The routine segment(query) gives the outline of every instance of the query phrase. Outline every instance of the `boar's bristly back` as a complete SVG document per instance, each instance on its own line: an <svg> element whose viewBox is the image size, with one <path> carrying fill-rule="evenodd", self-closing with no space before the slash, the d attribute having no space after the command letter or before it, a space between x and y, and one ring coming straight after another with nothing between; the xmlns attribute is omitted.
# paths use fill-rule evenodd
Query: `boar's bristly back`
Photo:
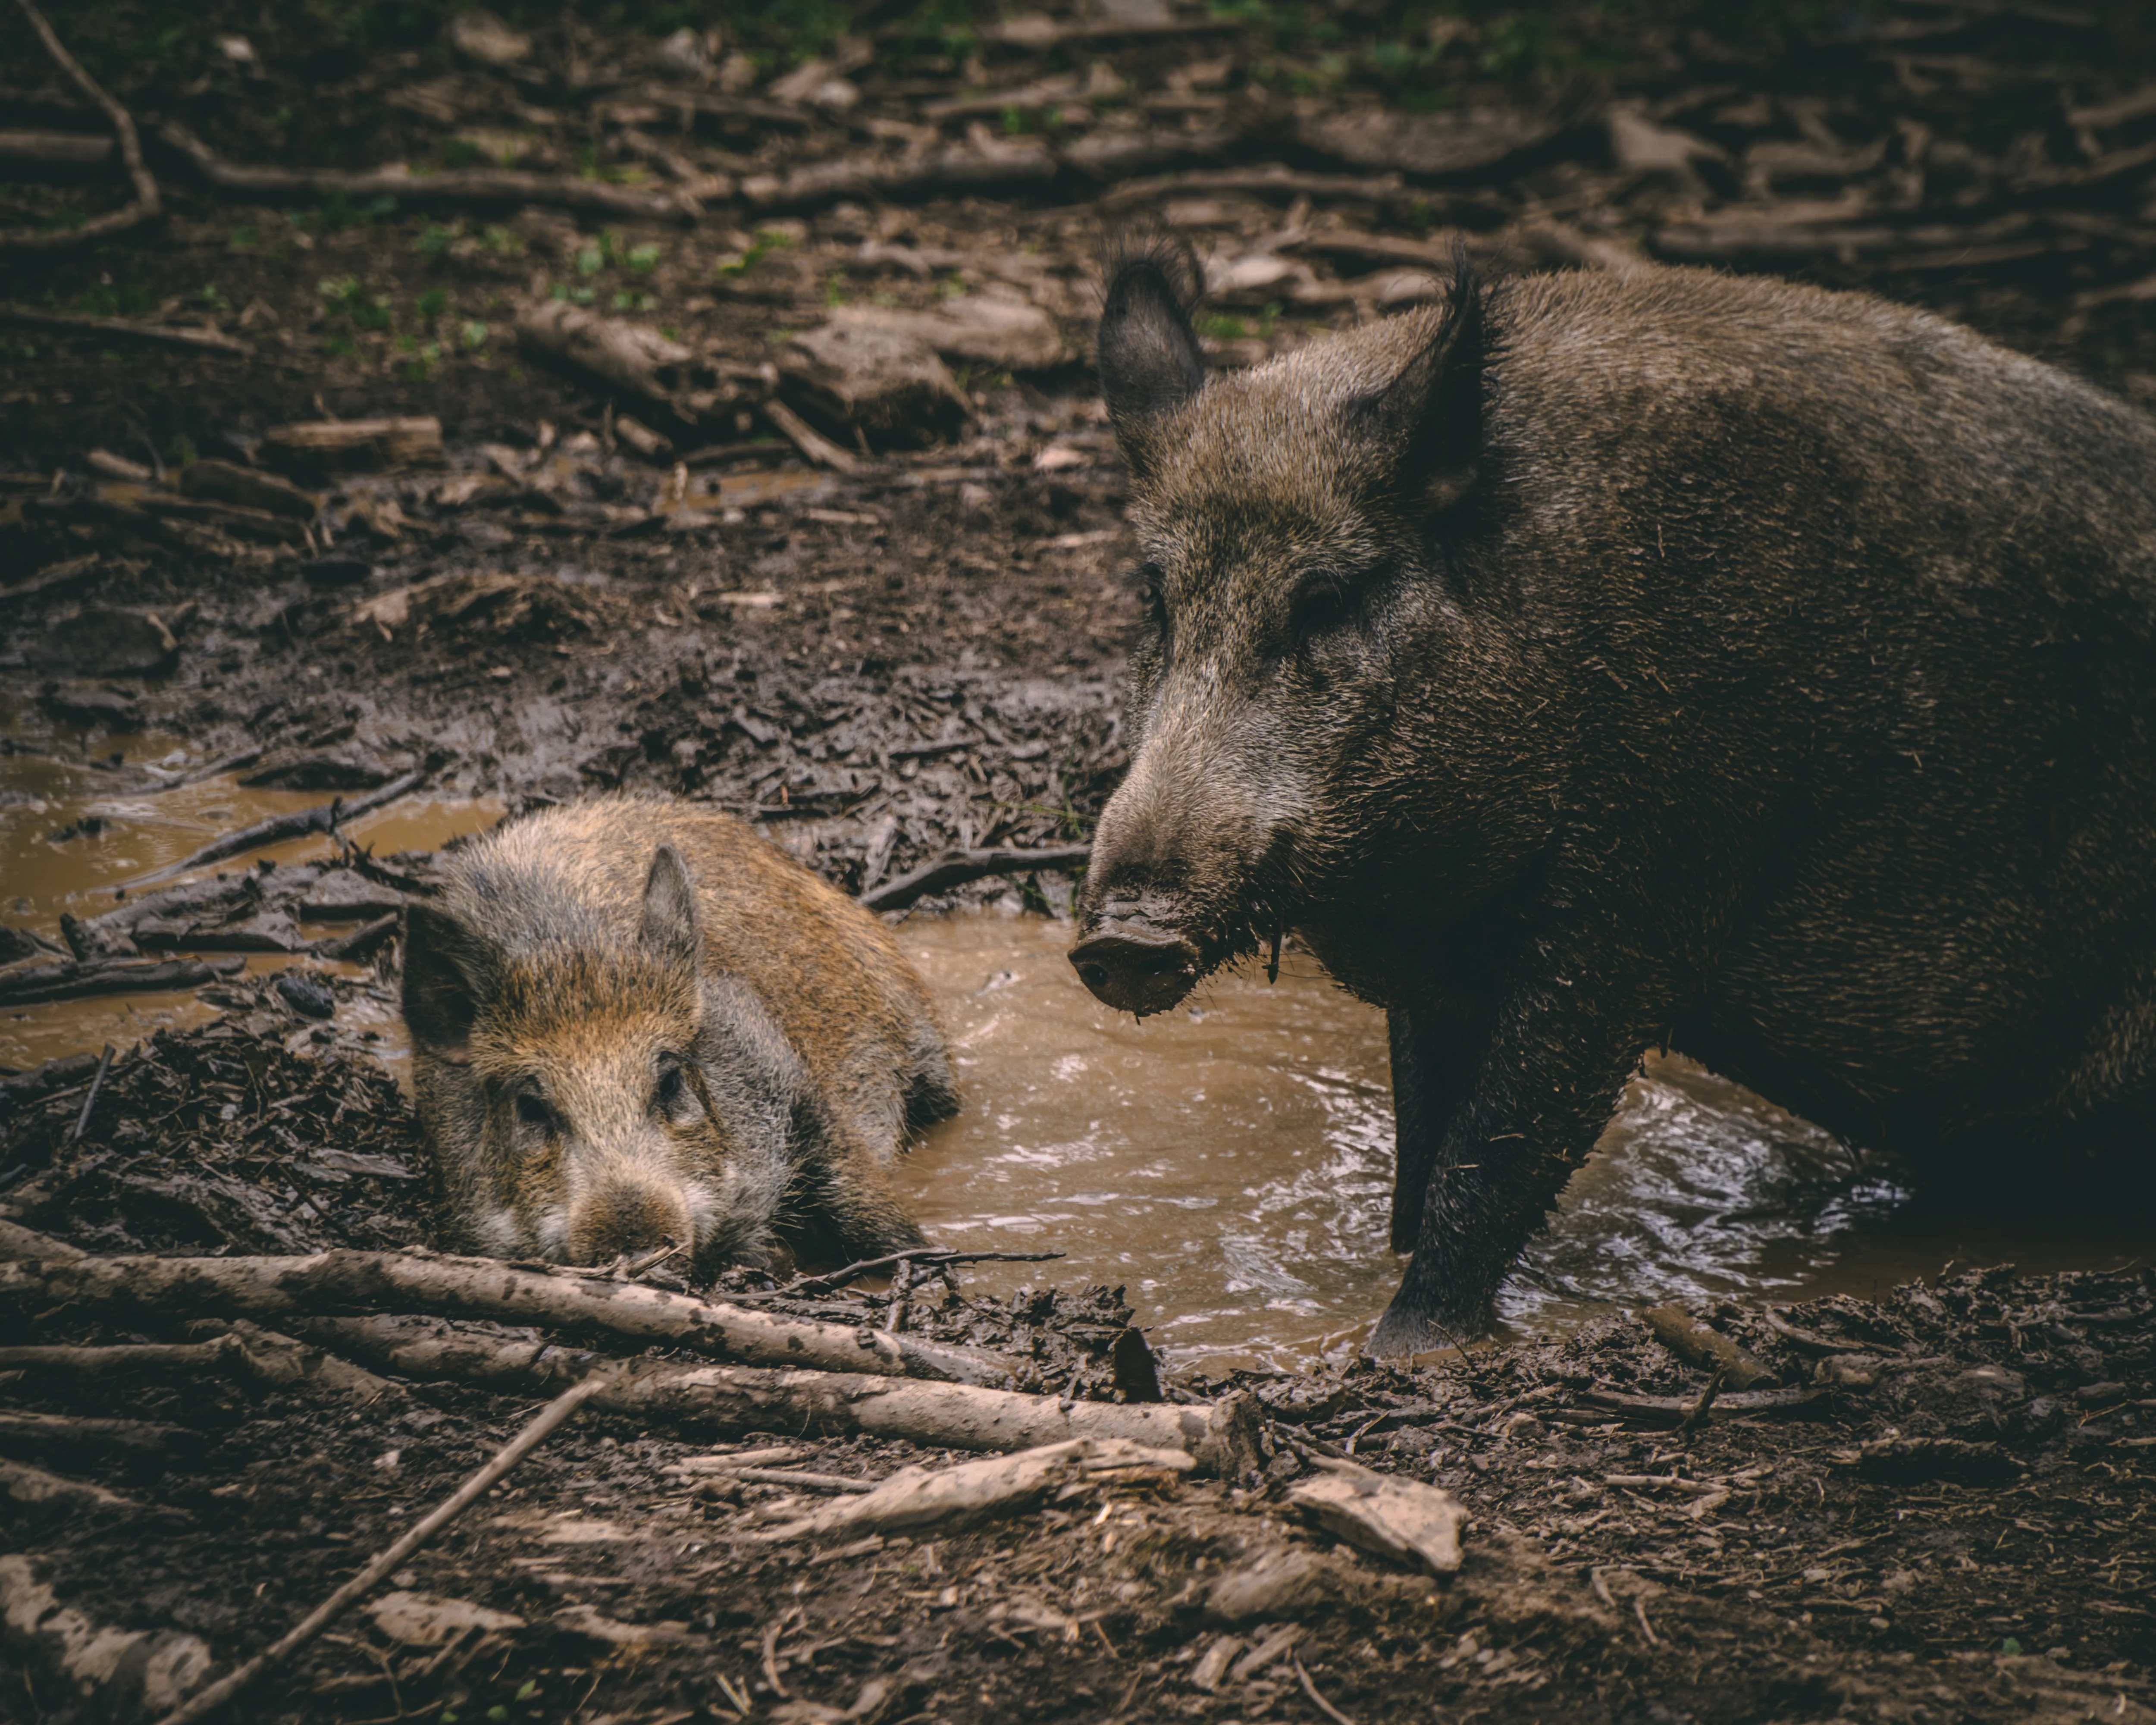
<svg viewBox="0 0 2156 1725"><path fill-rule="evenodd" d="M456 917L424 904L413 904L407 909L403 983L403 1012L418 1042L446 1054L467 1046L480 1002L495 992L501 957L488 941Z"/></svg>
<svg viewBox="0 0 2156 1725"><path fill-rule="evenodd" d="M1143 466L1143 426L1156 416L1188 400L1204 387L1206 366L1190 316L1202 284L1202 275L1187 244L1170 235L1155 234L1111 241L1106 259L1106 288L1096 346L1104 398L1127 458L1135 468Z"/></svg>

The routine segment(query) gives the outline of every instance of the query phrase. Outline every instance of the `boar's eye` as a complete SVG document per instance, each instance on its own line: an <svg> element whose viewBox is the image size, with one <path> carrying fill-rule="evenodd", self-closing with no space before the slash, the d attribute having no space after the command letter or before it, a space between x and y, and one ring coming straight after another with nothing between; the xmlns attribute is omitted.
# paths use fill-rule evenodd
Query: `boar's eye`
<svg viewBox="0 0 2156 1725"><path fill-rule="evenodd" d="M659 1114L670 1118L683 1112L690 1099L690 1088L684 1072L684 1064L679 1056L669 1055L661 1057L658 1079L652 1105Z"/></svg>
<svg viewBox="0 0 2156 1725"><path fill-rule="evenodd" d="M1346 622L1354 607L1355 592L1349 583L1333 575L1320 574L1307 580L1295 596L1291 610L1291 629L1298 639L1306 639Z"/></svg>
<svg viewBox="0 0 2156 1725"><path fill-rule="evenodd" d="M1157 563L1147 562L1137 571L1133 578L1134 585L1147 620L1154 629L1164 635L1167 630L1168 621L1164 593L1164 572Z"/></svg>
<svg viewBox="0 0 2156 1725"><path fill-rule="evenodd" d="M543 1096L536 1091L526 1090L518 1092L515 1098L515 1110L519 1124L533 1130L550 1133L558 1132L560 1126L559 1117Z"/></svg>

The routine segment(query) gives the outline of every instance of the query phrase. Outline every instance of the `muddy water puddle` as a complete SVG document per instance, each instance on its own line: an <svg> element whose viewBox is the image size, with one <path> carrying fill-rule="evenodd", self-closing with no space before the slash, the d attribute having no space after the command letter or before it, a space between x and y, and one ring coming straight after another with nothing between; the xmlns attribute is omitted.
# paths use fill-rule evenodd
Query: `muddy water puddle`
<svg viewBox="0 0 2156 1725"><path fill-rule="evenodd" d="M1400 1267L1388 1249L1392 1137L1384 1024L1291 950L1276 986L1253 975L1215 978L1191 1007L1139 1025L1103 1009L1077 983L1065 958L1068 924L986 911L906 921L898 937L941 1003L955 1046L965 1106L905 1158L900 1185L929 1237L955 1246L1064 1252L1052 1266L983 1267L984 1285L1122 1283L1174 1360L1214 1355L1286 1362L1357 1337L1389 1298ZM2027 1271L2110 1266L2143 1248L2141 1219L2004 1219L1917 1199L1892 1168L1862 1162L1830 1136L1681 1060L1653 1060L1500 1301L1517 1329L1559 1329L1616 1304L1871 1291L1946 1265L2014 1261ZM144 767L182 777L206 763L175 737L74 732L34 717L0 721L18 753L0 757L0 920L56 938L62 911L88 916L112 905L115 889L255 820L328 801L326 793L246 788L228 773L166 789L143 787ZM15 1068L208 1020L218 1009L187 992L0 1009L0 1067ZM431 850L500 819L498 804L417 795L352 823L349 834L378 855ZM387 990L346 996L339 1028L400 1069L405 1045ZM311 860L331 850L321 834L215 865L223 870ZM264 954L250 970L317 961Z"/></svg>
<svg viewBox="0 0 2156 1725"><path fill-rule="evenodd" d="M0 757L0 921L58 942L62 913L88 918L114 906L118 889L196 851L221 835L280 814L321 806L332 793L243 787L232 773L167 786L141 783L151 773L182 781L211 762L178 738L150 732L114 733L59 725L32 713L0 720L0 731L18 752ZM207 1023L218 1009L189 991L102 997L0 1010L0 1068L19 1069L110 1043L123 1049L160 1029ZM504 812L498 803L417 794L351 821L344 835L381 856L437 849L456 836L490 827ZM234 872L268 860L284 865L327 857L336 846L320 834L254 850L198 872ZM275 969L298 961L284 954L250 956L249 973ZM346 932L347 924L305 922L301 932L311 939Z"/></svg>
<svg viewBox="0 0 2156 1725"><path fill-rule="evenodd" d="M940 1244L1068 1255L1052 1266L983 1267L988 1286L1121 1282L1173 1359L1229 1354L1284 1362L1358 1337L1389 1299L1402 1266L1388 1248L1393 1155L1387 1049L1383 1015L1351 999L1291 951L1274 987L1258 975L1215 978L1191 1008L1139 1024L1103 1009L1076 983L1065 957L1069 925L986 914L909 922L899 938L942 1004L958 1062L965 1110L916 1147L900 1178L923 1230ZM2016 1262L2025 1271L2112 1266L2143 1250L2147 1230L2130 1219L2034 1219L1964 1214L1914 1194L1896 1170L1860 1158L1832 1136L1679 1058L1650 1059L1589 1163L1500 1297L1502 1317L1518 1331L1557 1331L1610 1308L1672 1299L1799 1299L1840 1291L1865 1295L1946 1266Z"/></svg>

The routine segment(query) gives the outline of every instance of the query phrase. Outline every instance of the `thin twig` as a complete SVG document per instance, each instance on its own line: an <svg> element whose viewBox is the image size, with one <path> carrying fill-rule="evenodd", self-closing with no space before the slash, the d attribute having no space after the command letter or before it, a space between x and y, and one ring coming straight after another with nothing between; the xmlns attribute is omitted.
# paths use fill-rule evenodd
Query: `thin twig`
<svg viewBox="0 0 2156 1725"><path fill-rule="evenodd" d="M791 1697L780 1679L776 1665L776 1649L783 1631L783 1620L773 1621L765 1630L762 1639L762 1661L767 1681L774 1695L783 1700Z"/></svg>
<svg viewBox="0 0 2156 1725"><path fill-rule="evenodd" d="M1705 1421L1729 1372L1726 1365L1717 1369L1691 1409L1686 1414L1676 1429L1678 1435L1688 1435Z"/></svg>
<svg viewBox="0 0 2156 1725"><path fill-rule="evenodd" d="M924 896L989 875L1025 872L1040 870L1064 870L1083 869L1091 855L1091 845L1078 844L1030 850L998 848L949 852L937 861L861 895L856 901L866 908L876 911L901 909Z"/></svg>
<svg viewBox="0 0 2156 1725"><path fill-rule="evenodd" d="M1299 1659L1291 1656L1291 1663L1306 1698L1337 1725L1354 1725L1353 1720L1332 1704L1322 1696Z"/></svg>
<svg viewBox="0 0 2156 1725"><path fill-rule="evenodd" d="M159 1725L189 1725L226 1704L268 1671L281 1665L491 1488L608 1381L608 1374L595 1372L553 1399L454 1494L326 1600L278 1642L164 1717Z"/></svg>
<svg viewBox="0 0 2156 1725"><path fill-rule="evenodd" d="M136 126L129 112L100 87L70 54L32 0L17 0L18 6L54 59L80 90L105 112L114 128L122 161L135 191L135 200L125 208L90 219L76 228L54 230L18 229L0 231L0 249L51 252L74 249L161 217L162 202L157 183L146 167Z"/></svg>
<svg viewBox="0 0 2156 1725"><path fill-rule="evenodd" d="M162 881L192 869L232 858L256 849L317 833L335 833L342 823L388 805L420 787L429 775L422 770L408 773L349 803L339 798L326 805L273 817L225 836L173 863L126 884L128 891Z"/></svg>
<svg viewBox="0 0 2156 1725"><path fill-rule="evenodd" d="M783 403L774 398L762 403L762 410L766 418L809 461L845 475L858 472L862 463L858 456L816 432Z"/></svg>
<svg viewBox="0 0 2156 1725"><path fill-rule="evenodd" d="M71 1144L80 1142L88 1130L103 1084L112 1065L115 1050L111 1044L104 1045L102 1055L77 1118L69 1133L69 1141Z"/></svg>
<svg viewBox="0 0 2156 1725"><path fill-rule="evenodd" d="M798 1277L785 1289L773 1291L762 1297L796 1295L814 1289L834 1290L863 1276L905 1263L943 1266L990 1261L1008 1262L1037 1262L1057 1260L1065 1255L1062 1252L1014 1253L998 1251L965 1251L930 1247L909 1250L868 1260L860 1260L834 1271Z"/></svg>

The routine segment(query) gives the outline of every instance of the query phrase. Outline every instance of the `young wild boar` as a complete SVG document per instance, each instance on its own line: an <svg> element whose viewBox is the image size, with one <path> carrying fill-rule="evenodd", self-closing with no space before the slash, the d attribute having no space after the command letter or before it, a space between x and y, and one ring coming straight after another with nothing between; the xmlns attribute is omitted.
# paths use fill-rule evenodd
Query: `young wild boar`
<svg viewBox="0 0 2156 1725"><path fill-rule="evenodd" d="M2044 1183L2117 1146L2144 1153L2156 1096L2156 424L2094 389L1933 317L1865 297L1671 269L1455 284L1449 302L1312 344L1245 374L1207 380L1191 327L1186 256L1159 247L1113 273L1098 340L1105 397L1128 463L1150 629L1132 668L1132 766L1098 826L1073 963L1104 1002L1142 1014L1167 1009L1214 968L1294 927L1343 985L1389 1009L1399 1143L1393 1245L1414 1255L1372 1345L1399 1354L1486 1321L1494 1291L1601 1131L1643 1050L1673 1047L1861 1142L1969 1159L2006 1156Z"/></svg>
<svg viewBox="0 0 2156 1725"><path fill-rule="evenodd" d="M957 1106L942 1039L926 993L879 922L723 812L657 799L627 798L561 807L503 825L458 855L442 897L408 912L403 1008L413 1037L418 1107L431 1146L438 1208L452 1249L594 1264L670 1242L704 1270L762 1256L781 1235L803 1250L859 1259L922 1243L891 1191L886 1171L908 1128L949 1114Z"/></svg>

